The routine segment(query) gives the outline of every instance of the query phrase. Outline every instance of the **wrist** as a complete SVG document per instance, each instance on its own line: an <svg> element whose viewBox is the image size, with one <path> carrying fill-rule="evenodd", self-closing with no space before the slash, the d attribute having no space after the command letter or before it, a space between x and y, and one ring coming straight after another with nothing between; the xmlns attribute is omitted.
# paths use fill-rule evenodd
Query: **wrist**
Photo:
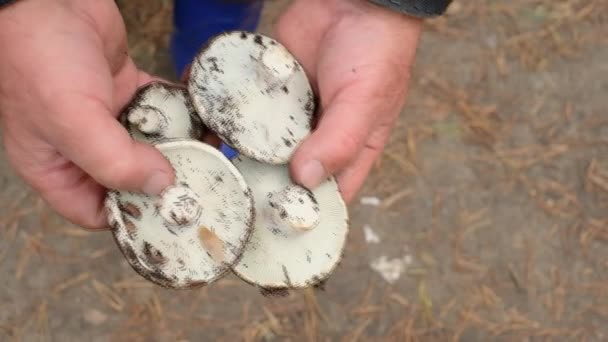
<svg viewBox="0 0 608 342"><path fill-rule="evenodd" d="M110 2L115 4L115 0L0 0L0 13L27 12L43 12L55 9L61 9L82 12L88 12L95 13L96 8L97 9L106 2Z"/></svg>
<svg viewBox="0 0 608 342"><path fill-rule="evenodd" d="M0 9L1 9L8 6L13 4L14 3L18 1L19 0L0 0Z"/></svg>
<svg viewBox="0 0 608 342"><path fill-rule="evenodd" d="M0 11L4 12L9 10L9 8L12 9L16 4L21 2L25 0L0 0Z"/></svg>
<svg viewBox="0 0 608 342"><path fill-rule="evenodd" d="M417 29L423 26L421 18L383 6L374 3L375 0L320 0L332 4L333 11L338 17L343 15L359 17L361 20L379 22L394 28L406 26L410 29ZM303 0L306 1L313 1L311 0Z"/></svg>
<svg viewBox="0 0 608 342"><path fill-rule="evenodd" d="M368 0L316 0L324 3L325 6L329 6L333 24L337 29L358 27L365 37L361 37L361 39L372 39L377 43L382 42L382 44L390 45L394 56L400 56L401 61L407 64L414 58L416 48L422 31L423 23L422 19L375 5ZM314 1L312 0L300 0L303 2Z"/></svg>
<svg viewBox="0 0 608 342"><path fill-rule="evenodd" d="M353 11L345 11L351 13L368 23L373 22L376 24L371 26L378 26L386 28L386 32L407 30L411 32L416 31L420 31L422 24L421 18L398 11L393 10L386 7L377 5L371 0L336 0L345 6L355 10Z"/></svg>
<svg viewBox="0 0 608 342"><path fill-rule="evenodd" d="M428 18L443 15L453 0L365 0L371 3L389 10L412 16L419 18Z"/></svg>

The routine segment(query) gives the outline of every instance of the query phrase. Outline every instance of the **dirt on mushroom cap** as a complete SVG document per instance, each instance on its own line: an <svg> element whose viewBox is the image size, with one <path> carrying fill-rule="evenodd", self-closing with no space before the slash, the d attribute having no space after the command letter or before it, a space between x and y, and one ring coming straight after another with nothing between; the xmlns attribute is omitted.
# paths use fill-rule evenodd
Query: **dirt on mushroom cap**
<svg viewBox="0 0 608 342"><path fill-rule="evenodd" d="M257 34L238 31L219 35L211 40L195 59L190 70L188 89L193 103L204 123L227 143L241 153L254 159L274 164L286 164L296 148L310 134L314 111L314 95L310 84L302 67L286 48L271 38Z"/></svg>
<svg viewBox="0 0 608 342"><path fill-rule="evenodd" d="M159 285L170 288L187 288L212 282L222 276L241 256L243 249L251 234L254 217L253 203L251 191L236 168L218 151L212 147L200 142L181 140L172 140L155 145L171 163L176 170L176 186L186 186L198 194L202 210L196 221L177 227L167 223L159 213L160 198L128 192L111 191L106 202L115 239L121 250L131 265L140 275ZM201 232L203 226L205 231Z"/></svg>
<svg viewBox="0 0 608 342"><path fill-rule="evenodd" d="M273 214L268 199L268 193L279 191L286 186L293 184L289 176L289 171L287 165L272 165L263 163L241 156L233 161L251 188L256 209L256 216L253 233L250 241L245 248L242 259L233 267L236 274L247 282L263 288L301 288L311 286L326 279L333 271L340 261L348 232L348 214L346 206L340 195L337 184L333 178L328 180L312 191L319 208L319 224L314 229L297 231L286 235L269 223Z"/></svg>

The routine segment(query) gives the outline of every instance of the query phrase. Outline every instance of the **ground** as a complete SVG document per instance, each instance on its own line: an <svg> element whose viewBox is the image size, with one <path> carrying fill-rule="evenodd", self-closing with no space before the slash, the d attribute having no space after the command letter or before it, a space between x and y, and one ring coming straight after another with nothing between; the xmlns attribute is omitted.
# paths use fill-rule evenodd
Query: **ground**
<svg viewBox="0 0 608 342"><path fill-rule="evenodd" d="M91 233L78 229L56 216L17 178L3 156L0 160L0 276L4 290L0 291L0 340L52 341L134 341L417 341L598 341L608 339L608 120L605 97L608 90L608 65L606 0L573 0L455 1L446 17L426 21L406 106L387 148L350 210L352 222L345 258L323 289L294 292L283 298L267 298L232 275L205 289L178 293L161 289L139 278L125 262L108 232ZM171 1L155 0L119 0L128 25L131 53L142 69L173 79L166 48L171 27ZM266 33L287 1L268 1L261 30Z"/></svg>

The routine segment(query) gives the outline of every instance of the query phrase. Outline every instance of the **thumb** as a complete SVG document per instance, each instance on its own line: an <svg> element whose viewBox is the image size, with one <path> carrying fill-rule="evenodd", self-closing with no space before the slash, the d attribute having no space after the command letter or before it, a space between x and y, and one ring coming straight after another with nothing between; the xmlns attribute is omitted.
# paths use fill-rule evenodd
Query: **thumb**
<svg viewBox="0 0 608 342"><path fill-rule="evenodd" d="M362 150L377 117L378 109L366 97L352 96L357 94L343 92L332 100L328 107L323 113L317 128L311 136L306 139L294 154L290 164L292 176L295 182L311 189L316 187L329 176L334 174L348 165Z"/></svg>
<svg viewBox="0 0 608 342"><path fill-rule="evenodd" d="M52 132L48 138L51 142L64 157L70 160L96 181L107 188L127 191L140 192L150 195L157 195L174 182L174 172L170 164L157 149L150 145L138 142L132 139L125 128L115 119L109 107L99 100L87 98L80 101L70 101L71 105L64 106L61 114L56 115L56 119L51 122L52 127L46 132Z"/></svg>

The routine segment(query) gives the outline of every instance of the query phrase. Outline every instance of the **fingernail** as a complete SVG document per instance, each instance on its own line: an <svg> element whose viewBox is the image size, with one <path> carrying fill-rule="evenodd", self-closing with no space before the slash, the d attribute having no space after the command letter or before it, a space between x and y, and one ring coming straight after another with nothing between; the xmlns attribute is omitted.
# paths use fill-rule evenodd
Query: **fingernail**
<svg viewBox="0 0 608 342"><path fill-rule="evenodd" d="M145 183L143 188L143 192L148 195L153 196L159 195L165 189L170 186L172 181L170 175L165 172L160 170L155 170L149 177Z"/></svg>
<svg viewBox="0 0 608 342"><path fill-rule="evenodd" d="M315 160L310 160L303 165L300 172L300 181L301 185L309 189L314 189L324 180L326 176L326 172L323 166L319 161Z"/></svg>

